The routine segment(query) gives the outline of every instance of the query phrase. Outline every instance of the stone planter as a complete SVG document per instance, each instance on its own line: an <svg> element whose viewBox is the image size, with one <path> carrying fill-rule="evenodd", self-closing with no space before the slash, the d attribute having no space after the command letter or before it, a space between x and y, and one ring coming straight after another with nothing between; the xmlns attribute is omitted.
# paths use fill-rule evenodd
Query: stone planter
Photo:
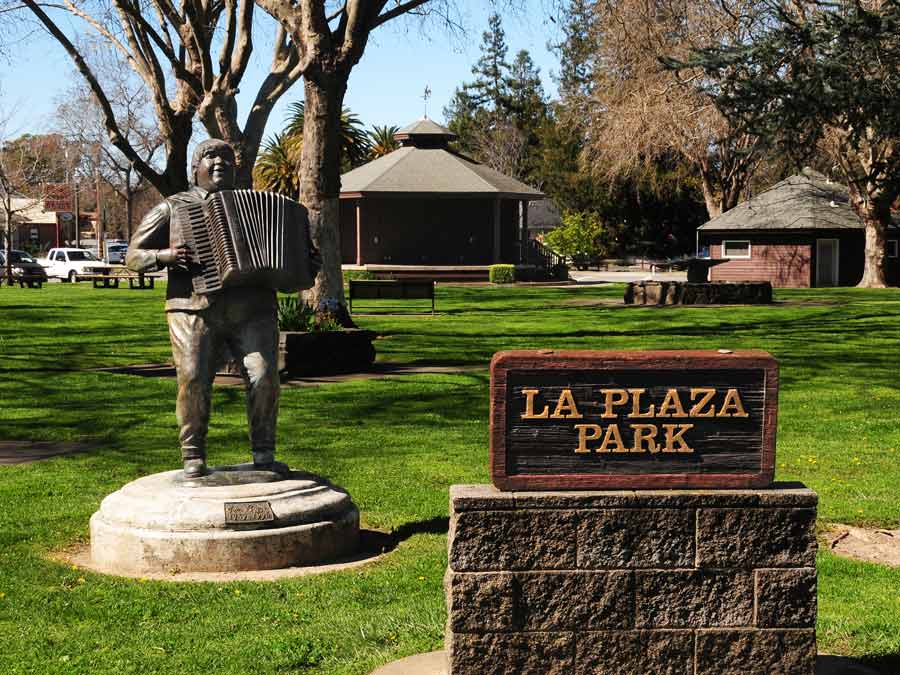
<svg viewBox="0 0 900 675"><path fill-rule="evenodd" d="M376 336L376 332L360 329L346 329L338 331L312 332L292 332L284 331L280 333L279 356L279 370L291 376L327 375L363 372L369 369L375 361L375 350L372 343Z"/></svg>
<svg viewBox="0 0 900 675"><path fill-rule="evenodd" d="M648 305L696 305L719 304L772 304L772 285L768 282L747 282L729 283L725 282L705 283L688 283L673 281L642 281L628 284L624 297L625 304Z"/></svg>

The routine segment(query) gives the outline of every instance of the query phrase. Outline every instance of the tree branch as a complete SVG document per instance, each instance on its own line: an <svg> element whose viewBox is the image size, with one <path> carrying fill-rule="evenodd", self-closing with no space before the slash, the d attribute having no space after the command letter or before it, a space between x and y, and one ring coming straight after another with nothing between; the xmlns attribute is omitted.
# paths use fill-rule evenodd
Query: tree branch
<svg viewBox="0 0 900 675"><path fill-rule="evenodd" d="M23 0L24 4L38 19L50 33L64 48L73 60L76 67L88 83L103 112L105 126L112 142L132 163L138 171L147 176L153 185L162 192L166 186L163 177L143 160L123 135L116 122L114 113L109 101L94 74L76 47L40 7L32 0Z"/></svg>
<svg viewBox="0 0 900 675"><path fill-rule="evenodd" d="M370 28L373 29L418 7L430 1L431 0L410 0L407 2L396 6L390 10L382 14L378 15L376 19L371 24Z"/></svg>

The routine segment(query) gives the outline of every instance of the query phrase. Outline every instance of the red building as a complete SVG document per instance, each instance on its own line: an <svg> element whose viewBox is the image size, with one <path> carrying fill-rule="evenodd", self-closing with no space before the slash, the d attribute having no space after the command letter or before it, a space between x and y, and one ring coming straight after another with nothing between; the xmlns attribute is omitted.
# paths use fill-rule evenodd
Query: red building
<svg viewBox="0 0 900 675"><path fill-rule="evenodd" d="M523 263L523 247L527 243L528 201L545 198L540 191L449 149L449 143L456 135L425 117L395 134L401 145L399 149L343 175L340 201L342 261L346 264L375 268L442 268L481 270L485 276L490 263Z"/></svg>
<svg viewBox="0 0 900 675"><path fill-rule="evenodd" d="M850 205L847 188L810 169L805 169L800 174L792 176L698 228L698 247L708 247L710 257L727 261L710 268L710 281L770 281L774 287L809 287L854 286L861 280L864 266L864 225ZM887 232L885 270L889 282L896 284L900 276L898 250L899 230L896 223Z"/></svg>

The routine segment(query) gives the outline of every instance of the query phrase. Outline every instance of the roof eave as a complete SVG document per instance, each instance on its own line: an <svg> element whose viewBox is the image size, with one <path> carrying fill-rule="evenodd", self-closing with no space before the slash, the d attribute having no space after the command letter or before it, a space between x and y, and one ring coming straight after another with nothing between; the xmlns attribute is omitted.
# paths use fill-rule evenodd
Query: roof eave
<svg viewBox="0 0 900 675"><path fill-rule="evenodd" d="M459 192L403 191L387 190L383 191L375 190L358 190L354 191L343 191L339 194L340 199L354 199L371 197L392 198L407 198L418 197L441 198L485 198L518 199L532 201L547 199L546 195L542 193L490 192Z"/></svg>

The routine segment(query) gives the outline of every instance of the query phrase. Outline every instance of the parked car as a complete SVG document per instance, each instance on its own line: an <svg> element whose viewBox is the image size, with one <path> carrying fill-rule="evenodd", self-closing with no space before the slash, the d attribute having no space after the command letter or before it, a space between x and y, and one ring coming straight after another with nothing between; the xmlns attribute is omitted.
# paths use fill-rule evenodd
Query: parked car
<svg viewBox="0 0 900 675"><path fill-rule="evenodd" d="M48 281L48 276L44 268L40 265L36 259L26 252L13 249L10 253L10 258L12 269L13 280L21 285L28 283L44 283ZM6 261L5 252L0 251L0 274L5 279L6 265Z"/></svg>
<svg viewBox="0 0 900 675"><path fill-rule="evenodd" d="M125 264L125 257L128 250L128 244L120 243L113 244L111 243L106 246L106 262L110 264Z"/></svg>
<svg viewBox="0 0 900 675"><path fill-rule="evenodd" d="M99 260L92 252L83 249L71 248L52 248L45 259L38 260L46 269L48 277L59 278L64 281L76 282L80 276L87 276L108 273L111 268L109 264Z"/></svg>

